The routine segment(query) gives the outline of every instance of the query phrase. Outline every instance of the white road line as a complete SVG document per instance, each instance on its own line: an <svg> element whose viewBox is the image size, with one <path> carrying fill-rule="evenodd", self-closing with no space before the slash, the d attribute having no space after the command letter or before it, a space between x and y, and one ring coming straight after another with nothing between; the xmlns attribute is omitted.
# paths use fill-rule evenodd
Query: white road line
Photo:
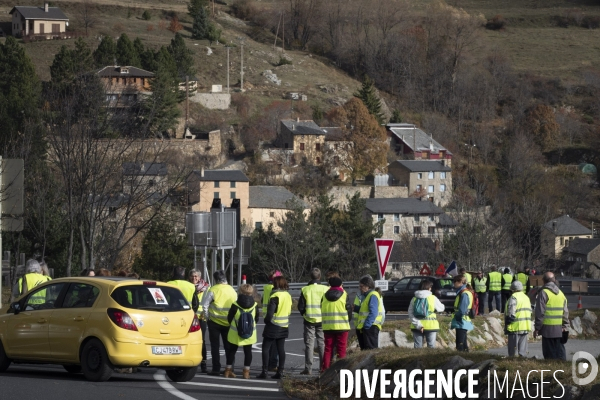
<svg viewBox="0 0 600 400"><path fill-rule="evenodd" d="M261 391L280 392L281 390L279 389L265 388L247 387L243 386L225 385L208 383L186 382L182 382L179 384L190 385L198 386L213 387L217 387L233 389L246 390Z"/></svg>
<svg viewBox="0 0 600 400"><path fill-rule="evenodd" d="M238 378L229 378L213 376L208 375L204 374L198 374L195 376L201 378L214 379L218 379L232 381L239 381L244 382L272 384L278 384L278 382L276 381L270 381L262 380L250 379L250 380Z"/></svg>
<svg viewBox="0 0 600 400"><path fill-rule="evenodd" d="M166 379L164 371L157 371L153 376L155 380L164 390L173 395L183 400L197 400L197 399L186 394L178 390L169 383Z"/></svg>

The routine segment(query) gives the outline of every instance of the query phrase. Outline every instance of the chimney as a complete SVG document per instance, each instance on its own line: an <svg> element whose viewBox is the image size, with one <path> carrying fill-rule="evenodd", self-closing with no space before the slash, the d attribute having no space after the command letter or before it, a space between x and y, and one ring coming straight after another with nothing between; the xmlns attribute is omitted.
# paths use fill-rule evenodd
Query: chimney
<svg viewBox="0 0 600 400"><path fill-rule="evenodd" d="M46 12L50 11L47 9L49 9L49 5L46 1L46 3L44 3L44 11Z"/></svg>
<svg viewBox="0 0 600 400"><path fill-rule="evenodd" d="M200 174L201 177L204 177L204 169L205 168L201 167Z"/></svg>

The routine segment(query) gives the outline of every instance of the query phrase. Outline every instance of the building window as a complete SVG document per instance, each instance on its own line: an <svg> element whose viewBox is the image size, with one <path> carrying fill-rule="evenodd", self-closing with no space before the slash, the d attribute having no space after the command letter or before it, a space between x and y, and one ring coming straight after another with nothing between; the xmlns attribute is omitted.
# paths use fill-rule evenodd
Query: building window
<svg viewBox="0 0 600 400"><path fill-rule="evenodd" d="M236 192L230 192L230 198L232 199L236 199Z"/></svg>
<svg viewBox="0 0 600 400"><path fill-rule="evenodd" d="M300 143L300 150L303 151L305 150L305 143Z"/></svg>
<svg viewBox="0 0 600 400"><path fill-rule="evenodd" d="M384 218L384 214L380 213L378 215L377 213L377 218L378 222L383 220Z"/></svg>
<svg viewBox="0 0 600 400"><path fill-rule="evenodd" d="M220 198L219 192L214 192L214 198Z"/></svg>
<svg viewBox="0 0 600 400"><path fill-rule="evenodd" d="M321 163L321 161L320 157L316 157L316 163L319 164Z"/></svg>
<svg viewBox="0 0 600 400"><path fill-rule="evenodd" d="M419 214L415 214L414 216L414 220L415 222L419 222L420 221L420 217Z"/></svg>
<svg viewBox="0 0 600 400"><path fill-rule="evenodd" d="M145 84L145 78L141 78L141 85L144 86Z"/></svg>
<svg viewBox="0 0 600 400"><path fill-rule="evenodd" d="M560 245L563 246L564 244L564 238L562 237L560 237Z"/></svg>
<svg viewBox="0 0 600 400"><path fill-rule="evenodd" d="M421 233L421 228L420 226L417 226L413 227L413 233L416 235L420 235Z"/></svg>
<svg viewBox="0 0 600 400"><path fill-rule="evenodd" d="M334 146L334 149L337 150L339 149L339 144L336 143Z"/></svg>
<svg viewBox="0 0 600 400"><path fill-rule="evenodd" d="M422 179L422 173L417 173L417 179Z"/></svg>
<svg viewBox="0 0 600 400"><path fill-rule="evenodd" d="M576 260L577 261L582 261L581 257L577 257Z"/></svg>
<svg viewBox="0 0 600 400"><path fill-rule="evenodd" d="M399 269L400 271L400 264L398 263L393 263L392 266L392 270L398 271Z"/></svg>
<svg viewBox="0 0 600 400"><path fill-rule="evenodd" d="M445 184L441 184L440 187L440 192L445 192L446 190L446 186Z"/></svg>
<svg viewBox="0 0 600 400"><path fill-rule="evenodd" d="M287 144L289 143L284 143L284 148L287 149L289 145Z"/></svg>
<svg viewBox="0 0 600 400"><path fill-rule="evenodd" d="M400 215L399 213L395 213L393 216L393 220L396 221L400 221Z"/></svg>
<svg viewBox="0 0 600 400"><path fill-rule="evenodd" d="M156 184L155 180L152 179L148 181L148 186L152 187L153 186Z"/></svg>
<svg viewBox="0 0 600 400"><path fill-rule="evenodd" d="M275 217L275 213L273 212L271 212L269 213L271 218L274 218Z"/></svg>
<svg viewBox="0 0 600 400"><path fill-rule="evenodd" d="M399 234L400 232L400 227L398 226L394 226L393 229L393 233L395 234Z"/></svg>
<svg viewBox="0 0 600 400"><path fill-rule="evenodd" d="M434 220L434 216L435 215L432 214L428 215L428 220L431 222L435 221Z"/></svg>
<svg viewBox="0 0 600 400"><path fill-rule="evenodd" d="M428 174L428 179L434 179L434 172L432 171L431 170Z"/></svg>
<svg viewBox="0 0 600 400"><path fill-rule="evenodd" d="M230 181L230 188L235 188L236 186L236 182L234 181Z"/></svg>
<svg viewBox="0 0 600 400"><path fill-rule="evenodd" d="M262 222L255 222L255 229L262 229Z"/></svg>
<svg viewBox="0 0 600 400"><path fill-rule="evenodd" d="M569 243L569 240L565 240L565 242L564 246L567 247L568 247Z"/></svg>
<svg viewBox="0 0 600 400"><path fill-rule="evenodd" d="M116 218L116 212L117 208L115 207L109 207L109 218L113 219Z"/></svg>
<svg viewBox="0 0 600 400"><path fill-rule="evenodd" d="M320 143L316 143L315 145L315 149L316 151L320 151L321 149L321 145Z"/></svg>
<svg viewBox="0 0 600 400"><path fill-rule="evenodd" d="M125 85L126 85L127 80L124 76L122 79L122 84Z"/></svg>
<svg viewBox="0 0 600 400"><path fill-rule="evenodd" d="M428 227L428 234L432 235L436 233L436 228L434 227Z"/></svg>
<svg viewBox="0 0 600 400"><path fill-rule="evenodd" d="M428 188L428 193L433 193L434 191L434 185L429 185Z"/></svg>
<svg viewBox="0 0 600 400"><path fill-rule="evenodd" d="M440 179L446 179L446 172L440 172Z"/></svg>
<svg viewBox="0 0 600 400"><path fill-rule="evenodd" d="M215 181L214 184L214 188L218 188L220 187L220 183L219 181Z"/></svg>
<svg viewBox="0 0 600 400"><path fill-rule="evenodd" d="M422 185L417 185L416 187L416 191L419 192L422 190Z"/></svg>

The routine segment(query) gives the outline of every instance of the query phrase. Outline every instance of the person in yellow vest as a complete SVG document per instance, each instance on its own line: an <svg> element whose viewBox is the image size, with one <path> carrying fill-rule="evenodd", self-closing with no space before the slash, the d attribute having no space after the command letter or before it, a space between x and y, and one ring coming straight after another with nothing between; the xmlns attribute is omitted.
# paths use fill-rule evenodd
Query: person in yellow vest
<svg viewBox="0 0 600 400"><path fill-rule="evenodd" d="M39 262L34 259L28 259L25 265L25 274L18 280L16 285L14 285L12 297L16 300L17 298L36 287L52 279L51 278L43 275L42 272L42 268ZM29 303L36 304L43 304L46 300L46 290L41 290L36 293L35 298L33 296L29 301Z"/></svg>
<svg viewBox="0 0 600 400"><path fill-rule="evenodd" d="M461 274L465 276L467 280L467 283L473 287L472 276L470 273L468 273L464 267L461 267L459 270L459 274Z"/></svg>
<svg viewBox="0 0 600 400"><path fill-rule="evenodd" d="M208 321L207 325L211 350L212 364L212 368L209 374L215 376L220 374L221 365L220 360L220 351L219 340L221 339L226 355L229 348L229 344L227 337L230 328L227 316L232 304L237 300L237 293L227 282L225 271L221 270L216 270L213 275L213 284L206 292L203 297L202 306L204 314L204 318Z"/></svg>
<svg viewBox="0 0 600 400"><path fill-rule="evenodd" d="M502 294L501 300L502 298L501 312L504 312L507 300L513 295L510 289L511 284L514 279L513 275L510 272L510 268L505 268L502 277L502 289L501 296Z"/></svg>
<svg viewBox="0 0 600 400"><path fill-rule="evenodd" d="M226 368L224 372L224 377L229 378L236 378L233 368L236 353L239 347L243 347L244 356L243 379L250 379L250 368L252 361L252 345L257 342L256 327L259 318L258 307L253 297L254 291L253 287L248 284L242 284L238 291L237 301L233 303L228 313L227 319L230 325L227 338L229 345L229 349L226 355ZM242 328L239 324L242 313L248 313L253 322L252 326L247 326L242 333ZM241 337L241 335L248 336L250 337Z"/></svg>
<svg viewBox="0 0 600 400"><path fill-rule="evenodd" d="M479 299L479 306L478 315L483 315L485 310L485 305L487 302L488 293L487 292L487 278L483 277L483 274L480 270L473 279L473 288L477 295Z"/></svg>
<svg viewBox="0 0 600 400"><path fill-rule="evenodd" d="M508 353L509 357L514 357L517 351L521 357L526 357L528 352L528 335L532 327L532 311L530 299L523 291L523 285L520 281L516 280L511 283L512 295L507 302L505 312L505 332L508 336Z"/></svg>
<svg viewBox="0 0 600 400"><path fill-rule="evenodd" d="M193 284L186 280L185 275L186 271L184 267L180 266L175 266L173 270L173 275L171 280L166 283L168 283L177 286L183 294L186 299L190 305L198 302L197 297L195 300L195 293L196 289Z"/></svg>
<svg viewBox="0 0 600 400"><path fill-rule="evenodd" d="M419 290L415 291L415 295L409 304L408 313L408 317L411 323L410 327L413 334L414 344L414 348L422 348L424 339L425 339L429 348L435 348L437 332L439 331L439 323L437 319L436 312L443 312L446 308L432 292L433 282L427 279L420 282ZM427 307L427 315L423 315L421 310L417 310L415 314L415 304L419 304L424 300Z"/></svg>
<svg viewBox="0 0 600 400"><path fill-rule="evenodd" d="M264 319L267 313L267 309L270 297L273 287L273 279L278 276L283 276L279 270L274 270L269 273L268 280L269 278L269 283L263 286L262 305L261 313ZM272 346L271 348L268 367L269 371L276 372L278 363L278 358L277 346Z"/></svg>
<svg viewBox="0 0 600 400"><path fill-rule="evenodd" d="M569 311L567 305L567 299L556 283L555 277L552 272L546 272L543 277L544 286L537 297L535 311L534 338L541 334L542 338L542 350L544 359L555 359L566 360L566 353L564 345L561 341L563 336L563 332L567 332L569 327Z"/></svg>
<svg viewBox="0 0 600 400"><path fill-rule="evenodd" d="M321 368L323 362L324 344L324 339L322 326L321 303L324 295L328 288L327 286L320 284L321 272L319 268L313 268L310 273L311 280L301 290L301 294L298 303L298 310L303 317L305 354L305 369L299 374L304 375L311 375L313 363L315 344L319 355L319 368Z"/></svg>
<svg viewBox="0 0 600 400"><path fill-rule="evenodd" d="M521 282L523 286L525 295L526 294L528 294L530 290L529 273L528 275L529 268L523 269L521 267L515 277L515 279Z"/></svg>
<svg viewBox="0 0 600 400"><path fill-rule="evenodd" d="M285 340L289 334L289 318L291 313L292 299L288 292L289 288L287 280L282 276L278 276L273 279L273 290L267 308L267 313L264 319L265 325L263 332L262 353L262 373L256 377L259 379L266 379L269 359L269 351L272 346L277 346L279 357L279 363L277 373L271 377L274 379L281 379L284 372L286 358L285 349Z"/></svg>
<svg viewBox="0 0 600 400"><path fill-rule="evenodd" d="M207 322L204 318L204 313L201 305L203 300L204 295L210 286L206 281L202 279L202 272L196 269L192 269L189 274L189 280L195 287L195 292L198 299L200 305L196 313L198 316L200 323L201 330L203 338L207 337L206 336L207 328ZM207 355L206 340L203 339L202 352L202 361L200 365L202 374L207 372L207 361L206 363Z"/></svg>
<svg viewBox="0 0 600 400"><path fill-rule="evenodd" d="M471 293L467 288L467 281L464 275L458 275L453 278L454 287L457 291L457 295L454 304L454 312L451 324L451 329L456 329L456 350L468 352L468 344L467 337L468 331L474 330L474 327L469 316L469 311L473 305L473 297Z"/></svg>
<svg viewBox="0 0 600 400"><path fill-rule="evenodd" d="M497 271L497 266L492 266L487 279L486 286L488 294L488 312L492 312L494 304L498 312L502 312L501 307L501 295L502 285L503 281L501 273Z"/></svg>
<svg viewBox="0 0 600 400"><path fill-rule="evenodd" d="M378 348L379 333L382 327L383 311L380 299L378 292L374 290L375 286L373 279L370 275L364 275L359 282L359 289L365 295L364 299L361 303L360 307L354 307L354 311L358 313L358 320L356 324L358 342L361 350L366 350Z"/></svg>
<svg viewBox="0 0 600 400"><path fill-rule="evenodd" d="M323 360L321 367L321 372L327 370L333 361L335 353L338 360L346 357L348 333L350 329L350 322L352 318L352 307L348 302L348 295L342 287L342 280L336 276L332 276L328 281L330 287L323 297L321 305L322 317L322 324L324 335L324 342L325 346Z"/></svg>

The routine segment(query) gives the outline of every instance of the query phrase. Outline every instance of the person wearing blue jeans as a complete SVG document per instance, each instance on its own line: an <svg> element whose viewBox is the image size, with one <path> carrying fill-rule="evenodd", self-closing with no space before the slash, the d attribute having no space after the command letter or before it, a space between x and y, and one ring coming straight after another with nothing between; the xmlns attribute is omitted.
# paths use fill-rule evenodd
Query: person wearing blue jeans
<svg viewBox="0 0 600 400"><path fill-rule="evenodd" d="M437 332L439 329L439 323L437 320L436 312L443 312L445 307L436 296L432 294L433 281L426 279L421 282L419 287L409 305L408 312L409 319L411 323L410 327L413 334L414 342L414 348L423 348L423 339L425 339L429 348L435 348ZM421 316L415 316L415 304L418 299L426 299L429 314L425 317Z"/></svg>

